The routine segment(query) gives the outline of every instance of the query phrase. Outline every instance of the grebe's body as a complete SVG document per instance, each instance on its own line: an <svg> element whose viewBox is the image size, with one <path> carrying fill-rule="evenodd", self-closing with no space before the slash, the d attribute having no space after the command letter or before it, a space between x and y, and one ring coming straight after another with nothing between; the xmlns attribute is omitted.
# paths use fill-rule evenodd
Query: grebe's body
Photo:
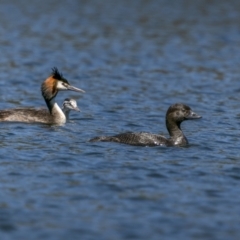
<svg viewBox="0 0 240 240"><path fill-rule="evenodd" d="M52 121L53 121L52 116L47 109L39 108L40 109L32 108L19 108L15 109L5 110L0 111L0 116L1 116L5 115L7 120L5 121L12 121L16 122L16 114L18 117L18 122L35 122L48 123ZM77 104L76 100L72 99L66 98L63 103L62 107L62 111L64 115L65 116L60 116L60 114L58 114L57 118L62 120L60 121L66 122L66 120L69 120L69 114L71 110L80 112L80 110L77 105Z"/></svg>
<svg viewBox="0 0 240 240"><path fill-rule="evenodd" d="M0 121L15 122L35 123L56 124L64 124L66 121L66 117L64 113L55 101L55 98L58 92L58 91L69 90L80 92L85 92L78 88L71 86L67 80L58 72L57 68L53 68L51 76L46 79L42 84L41 89L43 98L44 98L48 108L49 112L45 111L44 109L26 108L9 109L5 110L0 110Z"/></svg>
<svg viewBox="0 0 240 240"><path fill-rule="evenodd" d="M167 138L161 135L142 132L136 133L131 132L121 133L117 135L111 136L104 136L96 137L90 140L90 142L104 141L105 142L114 142L121 143L138 146L184 146L188 144L188 140L183 133L180 126L182 121L188 120L192 120L201 118L202 117L193 112L189 106L182 104L178 103L170 106L166 114L166 126L170 135L170 138Z"/></svg>

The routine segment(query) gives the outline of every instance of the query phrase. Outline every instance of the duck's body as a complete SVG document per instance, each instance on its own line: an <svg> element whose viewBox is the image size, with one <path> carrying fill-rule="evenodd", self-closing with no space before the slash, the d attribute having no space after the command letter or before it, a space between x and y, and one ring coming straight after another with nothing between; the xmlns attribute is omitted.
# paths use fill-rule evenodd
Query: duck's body
<svg viewBox="0 0 240 240"><path fill-rule="evenodd" d="M70 85L66 79L60 74L56 68L53 68L52 75L43 82L41 87L42 95L48 107L48 113L45 109L25 108L10 109L4 110L0 110L0 121L17 122L34 123L57 124L64 124L67 118L62 110L55 101L55 98L58 92L62 90L70 90L80 92L85 92L82 90L74 87Z"/></svg>
<svg viewBox="0 0 240 240"><path fill-rule="evenodd" d="M91 139L90 142L102 141L103 142L112 142L123 143L131 145L140 146L152 146L167 145L168 141L165 137L160 135L143 132L136 133L132 132L125 132L127 133L123 133L112 136L102 136Z"/></svg>
<svg viewBox="0 0 240 240"><path fill-rule="evenodd" d="M129 132L116 135L112 136L102 136L94 138L89 141L94 142L99 141L112 142L116 142L121 143L138 146L184 146L188 144L188 140L184 135L180 127L181 122L185 120L189 120L198 119L202 117L193 112L189 106L182 104L177 103L169 107L169 108L166 114L166 124L168 131L170 135L170 138L167 138L161 135L142 132L137 133Z"/></svg>

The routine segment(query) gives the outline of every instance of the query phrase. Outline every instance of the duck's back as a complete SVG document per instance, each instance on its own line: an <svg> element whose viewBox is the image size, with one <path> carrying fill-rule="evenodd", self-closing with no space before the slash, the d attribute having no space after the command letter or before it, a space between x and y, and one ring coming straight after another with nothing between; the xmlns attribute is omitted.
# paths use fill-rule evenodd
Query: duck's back
<svg viewBox="0 0 240 240"><path fill-rule="evenodd" d="M89 141L94 142L100 141L109 142L116 142L121 143L138 146L155 146L168 145L168 140L163 136L156 134L147 133L143 132L135 133L131 132L127 132L125 133L124 133L112 136L102 136L94 138Z"/></svg>

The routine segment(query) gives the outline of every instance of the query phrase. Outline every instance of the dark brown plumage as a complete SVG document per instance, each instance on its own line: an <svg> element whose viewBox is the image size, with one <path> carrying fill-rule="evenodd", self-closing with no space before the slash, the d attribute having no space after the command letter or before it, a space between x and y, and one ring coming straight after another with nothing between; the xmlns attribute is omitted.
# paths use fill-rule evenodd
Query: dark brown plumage
<svg viewBox="0 0 240 240"><path fill-rule="evenodd" d="M104 136L96 137L90 140L90 142L104 141L105 142L116 142L121 143L138 146L163 146L161 145L170 146L183 146L188 144L188 140L184 135L182 131L180 126L182 121L193 119L198 119L202 117L193 112L189 106L182 104L178 103L169 107L169 108L166 114L166 126L169 132L170 138L167 138L161 135L142 132L138 133L129 132L116 135L112 136Z"/></svg>

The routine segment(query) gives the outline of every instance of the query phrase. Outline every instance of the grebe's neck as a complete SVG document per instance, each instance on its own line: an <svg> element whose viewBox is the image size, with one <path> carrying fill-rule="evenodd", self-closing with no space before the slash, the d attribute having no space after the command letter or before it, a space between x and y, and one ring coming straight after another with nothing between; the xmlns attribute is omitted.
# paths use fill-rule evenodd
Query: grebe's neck
<svg viewBox="0 0 240 240"><path fill-rule="evenodd" d="M51 96L50 94L45 94L47 93L46 91L42 91L42 94L47 106L49 110L50 115L52 115L54 122L63 123L67 122L66 121L66 119L65 115L62 110L58 105L55 100L56 94L57 96L57 92L56 90L55 95Z"/></svg>
<svg viewBox="0 0 240 240"><path fill-rule="evenodd" d="M56 103L54 98L53 98L50 100L49 100L44 97L44 99L49 110L50 114L52 114L52 110L55 103Z"/></svg>
<svg viewBox="0 0 240 240"><path fill-rule="evenodd" d="M57 95L58 91L56 86L56 82L52 77L48 77L42 84L41 89L42 95L44 99L49 110L50 114L52 114L52 110L55 103L55 98Z"/></svg>
<svg viewBox="0 0 240 240"><path fill-rule="evenodd" d="M64 109L62 110L66 117L66 119L69 119L69 115L70 111L69 109Z"/></svg>
<svg viewBox="0 0 240 240"><path fill-rule="evenodd" d="M54 100L53 98L51 101L47 103L50 113L53 117L53 118L57 120L57 122L65 123L66 121L66 117L62 110L59 106Z"/></svg>

